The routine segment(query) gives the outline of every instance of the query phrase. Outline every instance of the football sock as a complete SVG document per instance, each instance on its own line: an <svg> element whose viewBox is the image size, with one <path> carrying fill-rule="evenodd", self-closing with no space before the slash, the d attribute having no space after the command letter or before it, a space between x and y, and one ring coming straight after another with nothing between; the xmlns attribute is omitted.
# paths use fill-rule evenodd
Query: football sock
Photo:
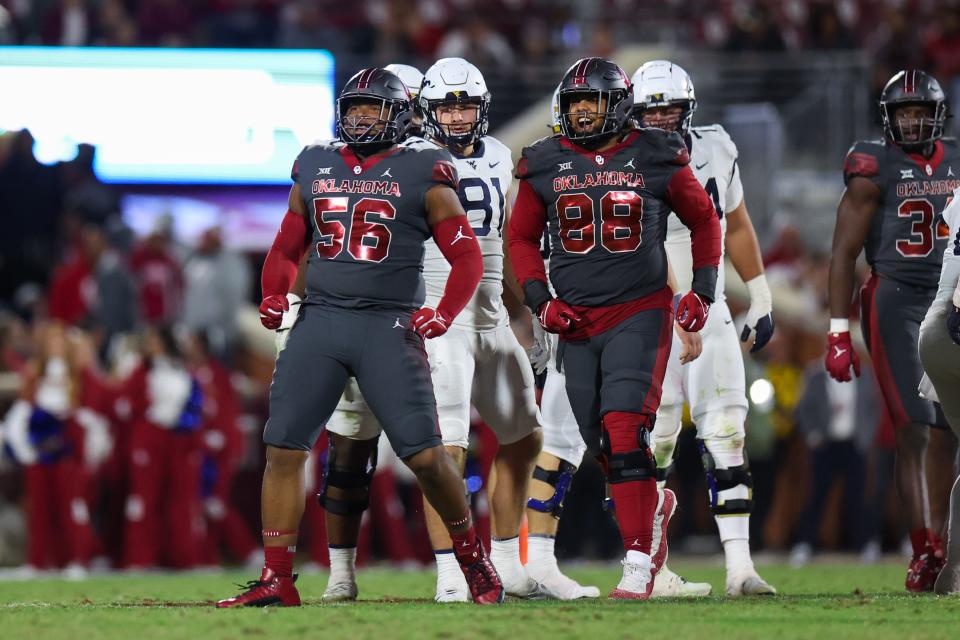
<svg viewBox="0 0 960 640"><path fill-rule="evenodd" d="M548 568L556 565L555 548L555 537L551 536L531 535L528 538L528 567L532 569L537 568Z"/></svg>
<svg viewBox="0 0 960 640"><path fill-rule="evenodd" d="M747 570L753 569L753 564L750 553L749 540L740 538L742 539L730 539L723 542L725 557L726 570L728 574L735 574Z"/></svg>
<svg viewBox="0 0 960 640"><path fill-rule="evenodd" d="M490 559L499 572L507 571L523 573L523 566L520 561L520 543L519 536L515 536L507 539L491 539L491 544Z"/></svg>
<svg viewBox="0 0 960 640"><path fill-rule="evenodd" d="M446 585L452 583L459 584L463 583L464 578L458 561L452 549L447 550L434 550L437 567L438 583Z"/></svg>
<svg viewBox="0 0 960 640"><path fill-rule="evenodd" d="M272 570L279 576L286 577L290 577L292 574L296 546L264 546L265 568Z"/></svg>
<svg viewBox="0 0 960 640"><path fill-rule="evenodd" d="M653 522L659 499L655 477L642 480L635 480L610 484L610 490L616 505L616 515L625 551L634 550L649 555L651 551ZM638 429L644 428L647 418L640 414L625 412L609 412L603 416L604 428L609 439L609 447L613 454L624 454L639 451ZM647 449L644 453L649 456L652 467L652 452Z"/></svg>
<svg viewBox="0 0 960 640"><path fill-rule="evenodd" d="M355 580L355 571L357 550L356 547L342 547L328 546L330 565L330 582L335 583Z"/></svg>

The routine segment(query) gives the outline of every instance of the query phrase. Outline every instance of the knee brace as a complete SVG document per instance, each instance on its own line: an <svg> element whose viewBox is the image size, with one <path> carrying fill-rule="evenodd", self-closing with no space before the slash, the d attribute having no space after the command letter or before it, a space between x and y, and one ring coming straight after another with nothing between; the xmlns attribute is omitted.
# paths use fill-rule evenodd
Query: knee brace
<svg viewBox="0 0 960 640"><path fill-rule="evenodd" d="M342 467L337 465L337 451L331 436L320 489L317 497L320 506L330 513L343 516L349 516L363 513L369 506L369 488L377 466L378 437L372 440L372 445L368 460L364 462L363 467L351 469ZM327 490L331 487L345 491L358 490L362 491L362 497L334 498L329 496Z"/></svg>
<svg viewBox="0 0 960 640"><path fill-rule="evenodd" d="M657 478L657 467L650 444L650 432L654 427L655 416L636 414L607 414L603 422L600 439L600 461L609 484L613 484ZM613 454L611 429L617 429L615 437L622 442L625 436L636 448ZM623 430L631 431L631 435L624 435Z"/></svg>
<svg viewBox="0 0 960 640"><path fill-rule="evenodd" d="M548 500L540 500L532 498L528 499L527 506L534 510L545 513L550 513L555 518L559 519L563 509L563 502L572 482L573 476L577 468L573 464L561 459L557 470L549 471L537 465L533 473L533 479L549 484L555 489L553 494Z"/></svg>
<svg viewBox="0 0 960 640"><path fill-rule="evenodd" d="M718 468L716 461L703 440L698 438L697 442L705 472L710 500L711 511L716 517L749 515L752 509L752 492L753 482L745 452L743 456L743 464L726 468Z"/></svg>

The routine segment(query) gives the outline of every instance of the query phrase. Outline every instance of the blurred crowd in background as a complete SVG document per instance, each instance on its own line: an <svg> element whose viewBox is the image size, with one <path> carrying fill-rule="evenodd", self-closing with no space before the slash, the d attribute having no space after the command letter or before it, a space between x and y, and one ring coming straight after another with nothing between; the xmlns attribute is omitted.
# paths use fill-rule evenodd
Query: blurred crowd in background
<svg viewBox="0 0 960 640"><path fill-rule="evenodd" d="M239 252L224 242L222 229L210 227L188 245L177 236L172 218L160 216L149 233L135 235L122 217L123 186L101 184L93 170L94 148L81 145L76 159L48 166L36 161L29 131L0 133L0 204L6 229L0 236L0 415L6 415L0 460L0 564L46 569L197 567L229 562L259 564L259 487L263 461L260 439L273 360L272 342L256 320L262 252ZM585 54L610 55L625 42L678 46L689 57L704 49L801 55L813 49L848 49L871 60L863 83L871 101L894 69L922 65L949 88L960 73L960 9L956 3L921 0L794 0L785 2L604 0L593 2L430 0L338 2L327 0L143 0L0 0L0 44L326 48L337 56L338 85L362 64L406 62L424 67L437 56L465 56L487 73L496 105L506 86L516 101L492 113L493 132L521 107L546 97L568 61ZM855 552L868 562L900 548L904 533L898 521L892 483L893 435L868 371L853 385L834 384L822 371L828 264L824 238L811 242L806 220L757 207L764 259L775 297L776 335L765 351L746 357L749 401L747 449L754 478L754 546L791 555L800 565L819 548ZM360 562L382 559L412 566L432 561L415 482L395 460L379 466L361 545ZM561 522L557 551L565 558L609 558L620 553L616 528L602 508L601 472L585 459L566 508L585 515ZM693 431L686 428L678 446L678 462L670 480L682 506L670 532L677 552L710 553L719 550ZM475 421L467 477L482 530L486 519L484 484L496 443L487 428ZM327 553L320 507L310 499L301 548L322 566ZM307 481L317 488L326 445L321 437ZM838 184L842 156L822 160L818 169ZM521 308L513 323L522 340L529 340L529 317ZM836 199L815 214L831 228ZM729 304L735 313L746 310L734 286ZM543 68L560 69L543 79Z"/></svg>

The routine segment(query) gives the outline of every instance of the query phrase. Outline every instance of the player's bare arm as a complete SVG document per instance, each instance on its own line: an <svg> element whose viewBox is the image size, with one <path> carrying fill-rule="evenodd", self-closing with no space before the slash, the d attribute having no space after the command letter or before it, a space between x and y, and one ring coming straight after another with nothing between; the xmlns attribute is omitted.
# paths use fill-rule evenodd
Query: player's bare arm
<svg viewBox="0 0 960 640"><path fill-rule="evenodd" d="M726 253L729 257L735 269L747 287L750 299L750 307L741 336L741 341L748 341L751 335L756 336L751 352L756 352L768 343L774 331L774 325L772 313L772 297L765 277L761 253L758 240L743 198L735 209L727 213L727 226L725 242Z"/></svg>
<svg viewBox="0 0 960 640"><path fill-rule="evenodd" d="M412 320L415 330L427 339L445 334L453 320L467 304L475 292L483 273L483 260L476 238L455 191L448 186L437 185L427 191L425 201L428 222L439 250L451 265L451 271L442 297L434 310L426 306L413 315Z"/></svg>
<svg viewBox="0 0 960 640"><path fill-rule="evenodd" d="M860 366L858 357L853 347L849 331L849 311L855 283L856 260L863 247L873 218L877 211L881 193L879 187L866 178L852 177L840 201L835 226L829 277L829 301L831 316L826 363L827 370L834 379L843 382L851 380L850 367L855 375L859 376Z"/></svg>
<svg viewBox="0 0 960 640"><path fill-rule="evenodd" d="M842 196L838 208L834 232L829 278L829 303L831 318L848 318L854 287L856 261L864 245L873 218L877 210L881 194L879 186L864 178L852 177Z"/></svg>
<svg viewBox="0 0 960 640"><path fill-rule="evenodd" d="M523 292L518 283L515 275L510 257L509 251L504 251L504 275L503 279L505 288L521 305L524 299ZM504 209L503 244L506 247L509 241L509 222L512 211L512 203L515 198L515 194L512 188L506 195Z"/></svg>

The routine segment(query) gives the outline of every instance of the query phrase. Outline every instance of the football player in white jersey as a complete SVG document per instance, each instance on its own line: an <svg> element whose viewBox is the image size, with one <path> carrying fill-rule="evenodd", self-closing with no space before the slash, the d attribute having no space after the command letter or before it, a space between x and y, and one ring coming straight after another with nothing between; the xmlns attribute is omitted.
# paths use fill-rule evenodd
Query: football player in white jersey
<svg viewBox="0 0 960 640"><path fill-rule="evenodd" d="M920 328L919 347L920 358L926 375L920 386L921 395L928 400L939 402L950 426L956 434L960 435L960 361L957 357L957 350L960 343L960 189L956 189L950 202L942 213L943 220L949 227L951 240L944 253L938 290ZM958 476L951 491L945 563L934 585L934 592L941 595L960 595L960 476Z"/></svg>
<svg viewBox="0 0 960 640"><path fill-rule="evenodd" d="M711 509L715 516L726 558L726 595L771 595L777 592L755 572L749 549L749 517L752 501L752 477L744 454L745 422L747 411L742 354L730 313L725 302L723 264L721 260L715 303L702 333L702 355L696 360L681 368L679 342L676 336L664 383L663 395L653 434L653 446L662 482L670 468L680 428L684 401L689 404L706 473ZM754 340L751 353L761 349L770 339L774 329L771 294L766 282L759 247L744 201L737 160L737 148L720 125L692 127L691 122L696 106L694 87L686 71L671 62L659 60L643 64L633 76L635 118L639 126L656 127L679 132L685 138L696 177L713 199L724 235L724 250L746 285L751 299L740 341ZM674 215L669 216L665 249L682 294L690 285L692 269L689 232ZM665 567L658 573L654 588L654 596L707 595L710 586L687 583Z"/></svg>
<svg viewBox="0 0 960 640"><path fill-rule="evenodd" d="M477 67L458 57L439 60L425 74L417 99L428 141L413 137L406 144L438 144L447 148L455 158L459 179L459 194L478 239L484 260L484 275L475 295L443 336L427 342L443 443L463 469L469 440L471 403L497 436L499 447L488 492L491 506L491 557L509 595L520 597L547 597L551 595L529 576L520 561L519 536L530 475L542 443L532 375L523 350L509 326L509 318L502 301L504 276L503 230L509 210L508 192L512 178L511 152L495 138L487 135L490 94ZM469 602L469 591L452 550L452 543L439 516L425 504L427 525L438 566L436 602ZM335 441L342 444L341 435L358 442L373 442L379 435L379 427L356 392L326 427ZM424 261L426 304L436 303L442 295L450 269L439 250L428 241ZM331 573L328 599L355 599L357 590L352 574L336 571L333 565L334 542L331 538ZM366 494L361 494L357 508L343 508L338 516L357 523L350 533L359 528L359 516L354 512L366 504ZM362 455L348 462L352 466L368 464ZM323 498L329 512L330 496ZM348 596L336 598L334 592Z"/></svg>

